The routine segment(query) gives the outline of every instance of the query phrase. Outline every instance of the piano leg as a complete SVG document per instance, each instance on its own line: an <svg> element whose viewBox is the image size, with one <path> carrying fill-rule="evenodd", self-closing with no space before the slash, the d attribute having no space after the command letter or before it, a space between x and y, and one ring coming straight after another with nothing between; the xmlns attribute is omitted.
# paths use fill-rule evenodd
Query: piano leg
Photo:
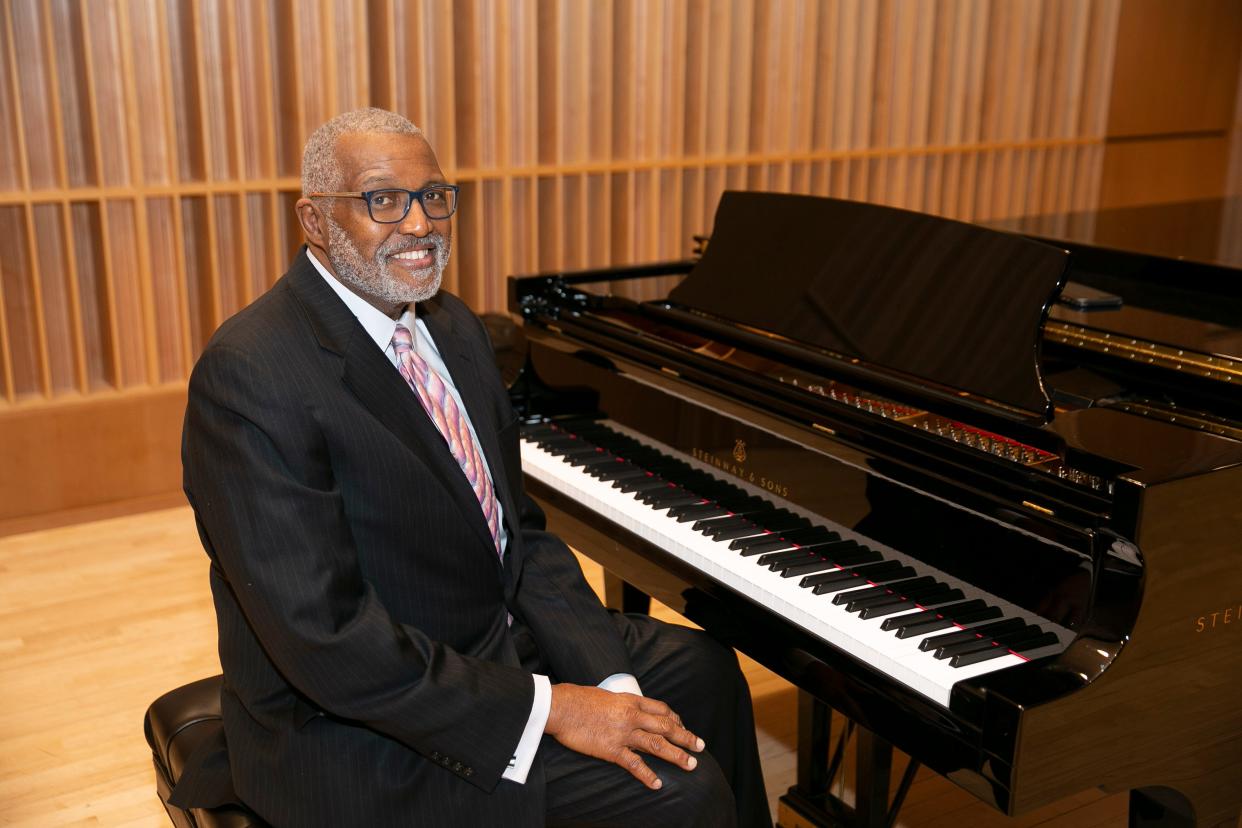
<svg viewBox="0 0 1242 828"><path fill-rule="evenodd" d="M605 568L604 573L605 605L613 609L617 609L625 613L633 613L648 614L650 609L650 597L632 585Z"/></svg>
<svg viewBox="0 0 1242 828"><path fill-rule="evenodd" d="M799 691L797 783L779 801L778 821L781 828L823 828L830 826L844 828L887 828L893 807L899 807L909 782L904 780L901 789L891 801L889 784L893 749L886 741L863 728L851 725L856 740L855 793L853 807L831 792L831 787L838 774L844 772L841 766L845 737L834 752L831 745L832 711L827 705L805 691Z"/></svg>

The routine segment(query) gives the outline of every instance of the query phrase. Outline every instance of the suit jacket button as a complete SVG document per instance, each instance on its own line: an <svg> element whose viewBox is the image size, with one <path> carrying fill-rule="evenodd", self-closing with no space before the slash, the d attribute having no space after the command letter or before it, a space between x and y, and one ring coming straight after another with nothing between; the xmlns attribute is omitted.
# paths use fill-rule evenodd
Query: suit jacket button
<svg viewBox="0 0 1242 828"><path fill-rule="evenodd" d="M459 761L455 761L452 766L455 772L461 772L464 768L463 764Z"/></svg>
<svg viewBox="0 0 1242 828"><path fill-rule="evenodd" d="M467 777L473 774L473 768L468 766L464 768L463 774Z"/></svg>
<svg viewBox="0 0 1242 828"><path fill-rule="evenodd" d="M443 756L438 751L432 751L430 756L434 761L439 762Z"/></svg>

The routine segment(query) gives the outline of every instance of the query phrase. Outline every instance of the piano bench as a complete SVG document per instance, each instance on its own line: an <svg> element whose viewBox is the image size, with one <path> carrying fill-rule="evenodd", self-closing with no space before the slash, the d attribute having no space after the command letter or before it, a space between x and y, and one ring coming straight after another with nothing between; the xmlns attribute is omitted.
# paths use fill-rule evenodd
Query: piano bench
<svg viewBox="0 0 1242 828"><path fill-rule="evenodd" d="M157 792L174 826L178 828L267 828L267 823L240 805L226 805L210 808L183 809L169 803L171 792L178 780L187 760L198 746L209 739L217 737L222 727L220 707L220 693L222 677L217 675L169 691L155 700L147 710L144 723L145 736L153 752Z"/></svg>

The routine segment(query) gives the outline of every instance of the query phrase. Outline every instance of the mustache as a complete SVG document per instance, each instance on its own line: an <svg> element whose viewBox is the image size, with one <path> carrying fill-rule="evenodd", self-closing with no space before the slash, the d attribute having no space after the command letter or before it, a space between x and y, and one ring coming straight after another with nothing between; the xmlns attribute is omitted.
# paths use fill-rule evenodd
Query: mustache
<svg viewBox="0 0 1242 828"><path fill-rule="evenodd" d="M409 240L397 238L391 239L381 244L377 249L377 254L387 257L409 251L428 244L434 244L434 249L430 252L437 258L445 246L445 239L438 233L433 233L419 239Z"/></svg>

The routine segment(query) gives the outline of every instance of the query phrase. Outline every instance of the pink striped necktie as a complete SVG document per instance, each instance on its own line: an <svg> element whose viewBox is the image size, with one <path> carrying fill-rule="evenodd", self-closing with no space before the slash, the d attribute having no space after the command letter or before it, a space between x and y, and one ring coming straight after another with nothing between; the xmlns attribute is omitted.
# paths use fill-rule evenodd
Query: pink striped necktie
<svg viewBox="0 0 1242 828"><path fill-rule="evenodd" d="M443 380L414 350L411 332L407 327L397 324L393 339L399 370L446 441L453 456L461 467L478 499L498 554L500 553L500 541L498 508L492 482L482 458L481 452L459 407Z"/></svg>

